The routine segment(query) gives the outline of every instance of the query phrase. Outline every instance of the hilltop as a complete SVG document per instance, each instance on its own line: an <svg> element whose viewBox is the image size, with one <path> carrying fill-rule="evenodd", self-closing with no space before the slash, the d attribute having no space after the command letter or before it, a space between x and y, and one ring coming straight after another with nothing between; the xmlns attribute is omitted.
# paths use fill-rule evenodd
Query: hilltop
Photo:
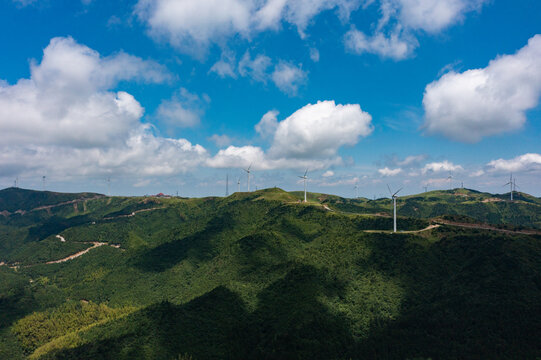
<svg viewBox="0 0 541 360"><path fill-rule="evenodd" d="M310 194L308 203L300 203L301 193L266 188L260 191L207 198L108 197L95 194L59 194L47 204L26 202L26 211L0 215L0 261L8 263L0 268L0 358L19 359L299 359L509 358L539 358L541 299L541 236L482 227L475 219L482 205L520 211L518 219L531 216L534 226L539 220L538 203L527 196L513 203L484 200L499 196L471 192L468 199L450 192L433 192L400 199L398 228L412 232L391 234L390 200L346 199L326 194ZM446 225L441 219L454 201L475 228ZM406 216L406 210L415 205L417 216ZM56 261L86 250L84 254L63 262ZM8 202L10 209L19 207Z"/></svg>

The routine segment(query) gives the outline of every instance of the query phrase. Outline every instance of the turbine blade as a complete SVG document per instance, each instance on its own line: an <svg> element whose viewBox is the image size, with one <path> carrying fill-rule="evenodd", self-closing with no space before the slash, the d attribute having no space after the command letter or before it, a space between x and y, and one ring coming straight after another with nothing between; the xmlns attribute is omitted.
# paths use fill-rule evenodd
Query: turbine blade
<svg viewBox="0 0 541 360"><path fill-rule="evenodd" d="M392 192L390 186L387 184L388 189L390 194L392 195Z"/></svg>
<svg viewBox="0 0 541 360"><path fill-rule="evenodd" d="M307 168L304 174L304 177L306 177L308 170L308 168Z"/></svg>
<svg viewBox="0 0 541 360"><path fill-rule="evenodd" d="M395 194L398 194L403 188L404 187L401 188L394 193L393 196L393 197L397 195Z"/></svg>

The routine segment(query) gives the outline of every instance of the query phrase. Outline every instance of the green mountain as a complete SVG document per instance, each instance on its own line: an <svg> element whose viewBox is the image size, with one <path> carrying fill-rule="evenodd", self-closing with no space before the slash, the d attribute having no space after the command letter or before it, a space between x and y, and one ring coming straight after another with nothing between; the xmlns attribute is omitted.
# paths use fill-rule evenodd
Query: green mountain
<svg viewBox="0 0 541 360"><path fill-rule="evenodd" d="M0 293L0 358L5 359L425 359L489 358L494 359L535 359L541 357L541 231L532 231L528 234L477 224L475 219L505 226L506 215L493 222L477 215L481 206L504 206L491 195L468 191L469 203L451 192L432 192L400 200L398 226L402 233L390 234L389 200L347 199L321 194L310 194L308 203L300 203L301 195L273 188L250 193L236 193L226 198L204 198L106 197L94 194L46 194L48 203L26 200L24 206L11 203L9 199L43 199L43 195L18 189L0 190L0 249ZM529 218L534 226L539 220L539 200L524 194L509 211L519 212L514 219ZM458 215L469 218L471 228L443 221L441 217ZM408 205L415 206L414 215L407 214ZM442 209L461 209L449 214Z"/></svg>
<svg viewBox="0 0 541 360"><path fill-rule="evenodd" d="M507 194L494 195L467 189L432 191L420 194L400 197L397 202L398 215L423 219L428 219L446 215L455 217L459 219L470 218L469 222L474 221L498 225L513 225L517 227L525 227L541 229L541 199L519 192L514 193L514 202L509 201L511 195ZM321 194L312 194L313 199L341 211L364 214L391 214L392 201L386 198L374 200L362 199L347 199Z"/></svg>

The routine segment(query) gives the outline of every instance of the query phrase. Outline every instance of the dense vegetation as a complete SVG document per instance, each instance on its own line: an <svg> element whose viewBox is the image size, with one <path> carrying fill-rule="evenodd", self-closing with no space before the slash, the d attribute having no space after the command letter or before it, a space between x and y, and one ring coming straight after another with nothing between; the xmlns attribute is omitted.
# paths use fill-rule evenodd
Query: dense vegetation
<svg viewBox="0 0 541 360"><path fill-rule="evenodd" d="M416 195L400 197L397 202L398 213L402 216L415 218L428 219L445 215L459 215L469 217L477 222L481 222L498 225L511 225L541 229L541 199L522 193L515 193L513 202L509 201L509 194L494 195L467 189L453 189L455 190L432 191ZM313 199L342 211L365 214L390 213L392 202L387 198L373 200L363 199L348 199L322 194L312 194Z"/></svg>
<svg viewBox="0 0 541 360"><path fill-rule="evenodd" d="M13 359L297 359L405 359L423 358L446 359L468 358L535 359L541 356L541 235L524 235L443 225L428 231L391 234L388 201L349 200L313 193L308 204L299 203L300 194L271 189L250 193L238 193L225 198L181 199L99 197L83 200L76 209L73 204L0 217L0 260L19 267L0 266L0 358ZM95 241L121 245L97 247L81 257L59 264L46 264ZM420 230L429 226L428 215L400 217L397 225L403 230ZM539 219L536 200L518 208ZM420 210L438 202L430 195L425 201L413 196ZM476 210L464 213L471 219L477 219ZM442 197L439 204L453 204ZM67 242L60 242L56 235L63 236Z"/></svg>

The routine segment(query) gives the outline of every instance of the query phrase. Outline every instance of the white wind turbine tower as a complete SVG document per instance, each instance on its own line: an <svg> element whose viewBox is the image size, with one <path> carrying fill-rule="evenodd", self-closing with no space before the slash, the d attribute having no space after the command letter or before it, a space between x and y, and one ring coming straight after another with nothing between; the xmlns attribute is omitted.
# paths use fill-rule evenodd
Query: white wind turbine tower
<svg viewBox="0 0 541 360"><path fill-rule="evenodd" d="M247 176L247 191L250 192L250 171L252 164L250 164L250 165L247 169L243 169L245 172L246 170Z"/></svg>
<svg viewBox="0 0 541 360"><path fill-rule="evenodd" d="M355 197L357 200L359 196L358 195L358 183L356 182L354 187L355 193Z"/></svg>
<svg viewBox="0 0 541 360"><path fill-rule="evenodd" d="M239 176L237 183L238 189L239 194L240 192L240 178Z"/></svg>
<svg viewBox="0 0 541 360"><path fill-rule="evenodd" d="M513 197L514 185L516 185L513 178L512 173L511 173L509 182L503 185L504 186L510 185L510 201L513 201Z"/></svg>
<svg viewBox="0 0 541 360"><path fill-rule="evenodd" d="M447 178L448 181L449 179L449 190L452 190L452 181L453 177L451 172Z"/></svg>
<svg viewBox="0 0 541 360"><path fill-rule="evenodd" d="M42 183L43 191L45 191L46 176L44 176L46 175L42 176Z"/></svg>
<svg viewBox="0 0 541 360"><path fill-rule="evenodd" d="M307 192L306 188L307 176L308 169L307 168L303 176L299 176L299 178L303 179L304 183L304 201L306 204L307 200Z"/></svg>
<svg viewBox="0 0 541 360"><path fill-rule="evenodd" d="M397 226L396 207L396 201L397 197L396 195L403 189L401 188L394 193L393 194L389 186L390 185L387 185L389 192L392 198L393 204L393 211L394 217L393 228L393 232L397 233L396 232L397 230Z"/></svg>

